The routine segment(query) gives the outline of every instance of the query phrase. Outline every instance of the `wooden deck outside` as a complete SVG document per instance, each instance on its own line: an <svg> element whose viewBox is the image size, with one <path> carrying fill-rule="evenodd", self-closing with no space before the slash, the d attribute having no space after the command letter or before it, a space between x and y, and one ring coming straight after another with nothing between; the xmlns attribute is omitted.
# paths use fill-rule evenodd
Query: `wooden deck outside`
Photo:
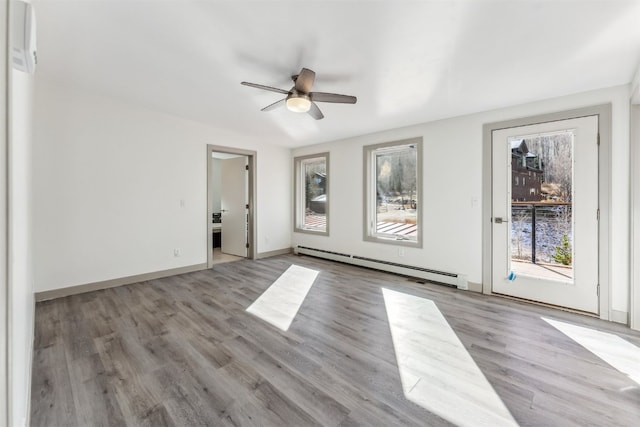
<svg viewBox="0 0 640 427"><path fill-rule="evenodd" d="M512 269L517 273L542 279L556 280L557 281L572 283L573 281L573 268L559 265L541 264L534 264L530 262L523 261L512 259Z"/></svg>
<svg viewBox="0 0 640 427"><path fill-rule="evenodd" d="M308 214L306 215L305 216L305 220L304 222L306 227L320 228L324 228L326 225L326 215Z"/></svg>
<svg viewBox="0 0 640 427"><path fill-rule="evenodd" d="M400 223L392 222L377 222L377 232L381 233L385 233L401 235L406 236L417 236L417 224Z"/></svg>

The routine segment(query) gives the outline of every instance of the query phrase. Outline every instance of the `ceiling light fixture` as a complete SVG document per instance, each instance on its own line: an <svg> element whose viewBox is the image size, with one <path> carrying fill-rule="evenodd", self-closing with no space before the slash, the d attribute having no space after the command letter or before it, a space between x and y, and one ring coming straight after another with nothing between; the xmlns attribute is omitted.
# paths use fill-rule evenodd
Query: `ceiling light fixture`
<svg viewBox="0 0 640 427"><path fill-rule="evenodd" d="M307 68L303 68L299 74L291 76L294 86L289 90L243 81L241 84L247 86L278 93L285 95L285 98L279 100L261 109L261 111L270 111L285 105L289 111L302 113L306 112L316 120L324 119L324 115L318 107L317 102L323 102L349 104L355 104L358 99L354 96L323 92L312 92L311 90L315 80L315 72Z"/></svg>
<svg viewBox="0 0 640 427"><path fill-rule="evenodd" d="M299 94L300 95L289 97L286 102L287 109L293 112L298 112L303 113L309 111L311 106L311 102L308 96Z"/></svg>

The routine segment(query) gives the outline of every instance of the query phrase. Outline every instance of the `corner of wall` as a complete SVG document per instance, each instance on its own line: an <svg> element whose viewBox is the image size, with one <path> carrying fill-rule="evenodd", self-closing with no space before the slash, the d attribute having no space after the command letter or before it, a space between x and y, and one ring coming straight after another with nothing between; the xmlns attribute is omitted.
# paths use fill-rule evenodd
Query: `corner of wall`
<svg viewBox="0 0 640 427"><path fill-rule="evenodd" d="M8 277L6 273L7 269L7 220L6 216L7 188L7 162L6 155L8 139L7 127L8 119L8 78L7 74L8 44L8 1L3 1L0 5L0 28L6 30L0 32L0 272L3 272L0 276L0 426L9 426L8 411L8 355Z"/></svg>

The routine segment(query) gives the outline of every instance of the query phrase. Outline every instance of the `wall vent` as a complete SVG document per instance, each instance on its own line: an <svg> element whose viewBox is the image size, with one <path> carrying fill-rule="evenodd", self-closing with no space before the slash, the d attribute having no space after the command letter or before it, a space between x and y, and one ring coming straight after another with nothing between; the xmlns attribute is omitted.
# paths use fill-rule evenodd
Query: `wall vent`
<svg viewBox="0 0 640 427"><path fill-rule="evenodd" d="M468 287L466 276L453 273L440 271L431 269L364 257L302 246L297 246L295 252L299 254L307 255L332 260L383 271L426 280L432 282L466 290Z"/></svg>

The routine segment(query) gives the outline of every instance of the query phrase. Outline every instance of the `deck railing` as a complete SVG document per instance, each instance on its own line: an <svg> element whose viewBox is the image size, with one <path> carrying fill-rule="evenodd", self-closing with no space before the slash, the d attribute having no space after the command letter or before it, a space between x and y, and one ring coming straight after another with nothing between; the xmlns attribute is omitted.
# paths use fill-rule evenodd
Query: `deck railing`
<svg viewBox="0 0 640 427"><path fill-rule="evenodd" d="M555 248L561 245L563 235L567 235L569 240L572 240L572 202L536 202L512 201L512 237L514 232L524 234L525 230L525 225L530 221L530 244L531 252L530 261L535 265L538 260L538 244L540 240L544 240L543 252L541 262L554 262L548 258L553 255L548 251L555 251ZM543 220L552 226L546 228L546 236L538 236L537 225ZM522 235L516 237L523 239ZM522 257L515 257L521 260ZM520 231L516 228L520 226Z"/></svg>

